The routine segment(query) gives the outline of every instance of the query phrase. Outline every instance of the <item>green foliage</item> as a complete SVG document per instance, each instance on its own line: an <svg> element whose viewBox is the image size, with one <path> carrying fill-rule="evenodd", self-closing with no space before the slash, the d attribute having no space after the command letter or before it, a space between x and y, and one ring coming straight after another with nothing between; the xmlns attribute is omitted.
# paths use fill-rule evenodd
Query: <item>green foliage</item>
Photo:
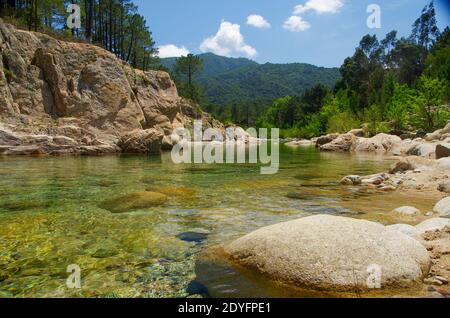
<svg viewBox="0 0 450 318"><path fill-rule="evenodd" d="M448 92L449 86L445 81L437 78L430 78L424 75L420 79L417 86L418 95L415 99L415 107L417 112L416 125L428 131L431 131L446 123L449 118L448 113L448 107L444 106L446 93Z"/></svg>
<svg viewBox="0 0 450 318"><path fill-rule="evenodd" d="M58 39L69 41L78 41L89 42L100 46L110 51L136 68L147 70L158 65L157 50L151 33L143 16L137 13L138 7L130 0L79 0L75 1L69 0L31 0L27 1L6 1L6 7L0 10L0 14L4 20L19 27L34 31L44 32ZM80 5L81 11L81 28L76 30L69 30L66 25L67 14L66 9L67 5L72 3Z"/></svg>
<svg viewBox="0 0 450 318"><path fill-rule="evenodd" d="M259 123L265 126L281 127L285 129L284 135L299 137L308 137L329 132L344 133L363 124L368 135L398 131L420 129L432 131L443 126L450 118L450 110L447 104L450 96L450 33L448 27L441 35L436 25L434 6L432 1L423 11L419 19L414 23L412 35L408 38L397 39L397 31L392 31L380 42L374 34L364 36L352 56L346 59L340 69L342 77L336 84L333 93L318 94L318 90L307 90L298 101L294 96L280 99L273 103L261 117ZM314 103L306 97L314 94L320 103Z"/></svg>
<svg viewBox="0 0 450 318"><path fill-rule="evenodd" d="M322 68L306 64L259 64L246 58L231 58L219 56L209 53L198 55L203 61L204 68L196 74L196 83L204 89L205 95L202 102L207 110L222 120L231 120L232 113L237 114L233 120L237 123L253 123L275 99L285 96L299 96L307 89L312 87L318 83L322 83L325 87L332 87L339 78L339 71L335 68ZM160 59L164 66L173 71L176 62L175 58ZM237 107L239 111L232 110ZM247 121L247 112L249 117Z"/></svg>
<svg viewBox="0 0 450 318"><path fill-rule="evenodd" d="M410 118L411 114L415 112L414 100L415 96L415 90L410 88L405 84L395 83L393 95L391 101L387 106L387 112L386 117L391 120L392 128L398 131L408 129L408 127L411 123Z"/></svg>
<svg viewBox="0 0 450 318"><path fill-rule="evenodd" d="M360 122L352 113L348 111L345 111L334 115L329 118L327 126L327 132L332 133L345 133L351 130L351 129L359 127L361 123Z"/></svg>
<svg viewBox="0 0 450 318"><path fill-rule="evenodd" d="M183 56L177 59L174 68L175 79L178 84L179 91L181 95L192 100L193 101L198 103L201 98L201 91L199 87L195 84L194 79L195 75L201 70L203 66L203 62L201 58L192 54L188 54L187 56Z"/></svg>

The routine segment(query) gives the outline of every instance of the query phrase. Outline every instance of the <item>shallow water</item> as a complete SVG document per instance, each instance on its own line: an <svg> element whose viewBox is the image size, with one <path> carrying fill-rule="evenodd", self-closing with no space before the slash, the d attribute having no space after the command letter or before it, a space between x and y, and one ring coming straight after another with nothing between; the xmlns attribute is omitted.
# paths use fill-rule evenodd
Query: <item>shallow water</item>
<svg viewBox="0 0 450 318"><path fill-rule="evenodd" d="M246 284L240 275L227 268L210 268L205 271L202 262L197 261L198 255L209 247L225 242L264 226L309 215L324 213L370 219L386 223L397 221L388 212L394 208L406 204L425 209L431 208L433 199L363 191L357 187L343 187L337 184L340 178L349 174L369 174L385 170L392 163L392 159L367 156L351 156L347 154L321 153L312 148L292 148L281 147L280 170L277 175L260 175L259 165L173 165L168 152L158 156L50 157L37 158L19 157L0 158L0 297L184 297L195 294L214 296L248 296L250 284ZM148 189L169 195L169 201L161 206L125 213L115 214L100 207L103 201ZM81 289L73 290L66 288L67 265L76 264L81 268ZM262 295L275 296L280 295L269 286ZM220 279L204 279L216 272Z"/></svg>

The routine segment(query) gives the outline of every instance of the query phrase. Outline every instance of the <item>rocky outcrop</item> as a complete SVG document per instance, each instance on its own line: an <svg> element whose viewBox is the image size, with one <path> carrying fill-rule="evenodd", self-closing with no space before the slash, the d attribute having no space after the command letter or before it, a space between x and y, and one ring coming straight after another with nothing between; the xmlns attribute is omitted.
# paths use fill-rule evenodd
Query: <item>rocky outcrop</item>
<svg viewBox="0 0 450 318"><path fill-rule="evenodd" d="M383 154L388 153L392 153L395 148L399 146L402 141L400 137L392 135L384 134L379 134L371 138L361 138L357 139L353 145L352 144L351 150L358 152L369 152Z"/></svg>
<svg viewBox="0 0 450 318"><path fill-rule="evenodd" d="M121 152L144 153L158 153L164 140L170 146L169 138L174 128L190 124L193 118L183 112L189 109L189 102L179 98L175 84L167 73L159 71L151 71L145 72L134 69L111 53L94 45L60 41L43 34L18 30L0 20L0 154L50 154L79 153L83 154ZM205 114L194 114L200 119L208 117L205 121L213 121Z"/></svg>
<svg viewBox="0 0 450 318"><path fill-rule="evenodd" d="M333 151L344 152L349 151L352 147L357 138L354 134L349 133L347 134L341 135L334 139L330 142L323 145L318 148L323 151Z"/></svg>
<svg viewBox="0 0 450 318"><path fill-rule="evenodd" d="M318 147L329 143L336 139L338 136L339 138L339 134L327 134L329 135L322 136L315 139L315 142Z"/></svg>
<svg viewBox="0 0 450 318"><path fill-rule="evenodd" d="M348 151L362 153L369 153L390 155L403 156L417 156L430 159L438 159L450 156L450 123L442 129L430 134L426 135L425 139L418 137L419 133L407 135L404 132L400 137L396 135L386 134L382 133L370 138L365 138L364 129L354 129L345 134L331 134L316 138L312 141L316 143L316 146L325 151ZM405 137L412 137L413 139Z"/></svg>
<svg viewBox="0 0 450 318"><path fill-rule="evenodd" d="M437 203L434 208L433 211L441 217L450 217L450 197L446 197Z"/></svg>
<svg viewBox="0 0 450 318"><path fill-rule="evenodd" d="M231 260L241 265L254 270L275 280L307 289L333 291L367 291L369 287L368 282L371 270L381 270L380 280L382 289L404 287L408 287L421 282L428 273L430 266L430 260L426 249L416 240L396 230L391 230L380 224L371 222L347 218L323 215L319 215L266 227L249 234L225 246L225 251Z"/></svg>

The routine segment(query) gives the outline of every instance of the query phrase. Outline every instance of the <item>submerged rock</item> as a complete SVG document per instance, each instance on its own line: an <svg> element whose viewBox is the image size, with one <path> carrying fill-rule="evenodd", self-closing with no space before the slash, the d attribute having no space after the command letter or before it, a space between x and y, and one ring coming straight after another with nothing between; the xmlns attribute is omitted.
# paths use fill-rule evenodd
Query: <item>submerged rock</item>
<svg viewBox="0 0 450 318"><path fill-rule="evenodd" d="M93 258L99 258L97 259L108 258L114 256L116 256L118 253L117 249L113 248L110 248L104 247L96 250L92 255Z"/></svg>
<svg viewBox="0 0 450 318"><path fill-rule="evenodd" d="M312 197L310 195L298 192L291 192L286 195L287 198L297 200L305 200Z"/></svg>
<svg viewBox="0 0 450 318"><path fill-rule="evenodd" d="M196 190L187 188L177 187L166 186L166 187L153 186L146 188L146 191L151 191L161 193L168 196L169 197L175 197L177 196L182 197L186 197L193 196L196 194Z"/></svg>
<svg viewBox="0 0 450 318"><path fill-rule="evenodd" d="M421 211L414 207L408 206L403 206L393 210L392 212L395 213L407 216L416 216L421 214Z"/></svg>
<svg viewBox="0 0 450 318"><path fill-rule="evenodd" d="M190 232L185 232L177 235L177 239L178 238L183 241L187 242L191 242L200 243L206 240L208 236L209 235L204 233Z"/></svg>
<svg viewBox="0 0 450 318"><path fill-rule="evenodd" d="M225 246L224 250L230 259L244 266L255 270L276 280L301 287L316 290L339 291L369 290L367 282L370 278L371 271L381 269L381 288L409 287L421 282L428 273L430 266L430 260L426 249L416 240L400 232L391 230L380 224L366 221L334 216L319 215L266 227L249 234Z"/></svg>
<svg viewBox="0 0 450 318"><path fill-rule="evenodd" d="M133 211L152 207L161 205L165 203L168 199L166 195L160 193L147 191L145 192L139 192L130 194L103 202L100 207L109 211L113 213L120 213Z"/></svg>
<svg viewBox="0 0 450 318"><path fill-rule="evenodd" d="M199 295L205 297L210 297L209 292L207 287L198 281L196 280L194 280L189 283L186 289L186 292L190 295Z"/></svg>
<svg viewBox="0 0 450 318"><path fill-rule="evenodd" d="M51 206L51 202L39 200L27 199L28 200L16 201L12 201L6 202L0 205L0 209L3 209L11 211L25 211L29 210L42 209L42 210L47 209Z"/></svg>
<svg viewBox="0 0 450 318"><path fill-rule="evenodd" d="M442 217L450 217L450 197L446 197L437 203L434 208L433 211Z"/></svg>

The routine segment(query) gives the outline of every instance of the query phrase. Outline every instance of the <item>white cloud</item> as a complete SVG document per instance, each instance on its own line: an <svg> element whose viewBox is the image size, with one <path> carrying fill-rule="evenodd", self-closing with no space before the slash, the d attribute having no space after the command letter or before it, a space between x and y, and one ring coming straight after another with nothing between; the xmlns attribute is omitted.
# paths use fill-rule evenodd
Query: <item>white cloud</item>
<svg viewBox="0 0 450 318"><path fill-rule="evenodd" d="M254 48L250 46L245 43L244 38L240 31L240 25L231 23L226 21L221 21L220 27L218 31L214 36L207 38L201 43L200 48L201 52L212 52L218 55L226 56L230 56L235 55L244 54L249 57L256 56L257 52Z"/></svg>
<svg viewBox="0 0 450 318"><path fill-rule="evenodd" d="M337 13L342 6L344 5L343 0L309 0L303 5L297 5L294 9L294 15L299 15L304 13L308 11L313 11L317 13L317 14L330 13Z"/></svg>
<svg viewBox="0 0 450 318"><path fill-rule="evenodd" d="M283 28L290 31L294 32L298 32L307 30L311 27L310 23L304 20L299 16L290 16L284 23Z"/></svg>
<svg viewBox="0 0 450 318"><path fill-rule="evenodd" d="M271 25L263 16L254 14L247 17L247 24L250 25L251 25L257 28L270 28L271 26Z"/></svg>
<svg viewBox="0 0 450 318"><path fill-rule="evenodd" d="M178 47L175 45L171 44L167 44L162 46L158 48L159 52L158 55L160 58L175 57L185 56L189 54L190 53L184 46L180 47Z"/></svg>

